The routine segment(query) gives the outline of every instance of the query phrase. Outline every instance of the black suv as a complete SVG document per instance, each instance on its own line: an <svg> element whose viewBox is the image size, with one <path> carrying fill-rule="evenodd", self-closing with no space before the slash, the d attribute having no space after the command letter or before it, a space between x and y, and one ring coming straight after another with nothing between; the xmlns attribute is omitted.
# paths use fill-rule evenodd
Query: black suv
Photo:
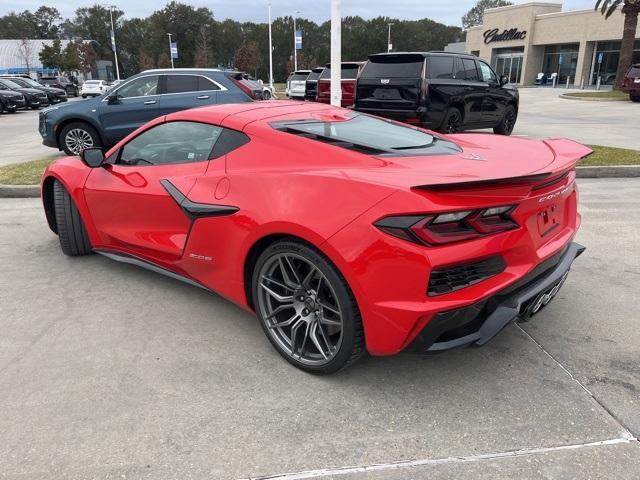
<svg viewBox="0 0 640 480"><path fill-rule="evenodd" d="M305 82L305 100L316 101L317 95L318 81L325 67L317 67L312 69Z"/></svg>
<svg viewBox="0 0 640 480"><path fill-rule="evenodd" d="M513 130L518 115L519 97L517 89L508 83L508 77L498 77L489 65L475 56L445 52L408 52L375 54L370 56L358 79L355 106L356 110L426 127L448 133L454 133L465 129L492 128L495 133L509 135Z"/></svg>

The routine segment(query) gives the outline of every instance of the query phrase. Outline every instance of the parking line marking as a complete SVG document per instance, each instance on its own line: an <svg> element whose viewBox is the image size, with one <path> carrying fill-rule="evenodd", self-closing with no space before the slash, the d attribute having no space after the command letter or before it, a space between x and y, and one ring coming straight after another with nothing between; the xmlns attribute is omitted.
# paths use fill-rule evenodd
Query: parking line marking
<svg viewBox="0 0 640 480"><path fill-rule="evenodd" d="M526 448L510 451L464 456L458 456L435 459L420 459L360 466L340 467L304 471L292 473L248 477L241 480L299 480L323 477L394 470L417 467L461 463L467 463L493 459L514 458L559 451L576 450L586 448L624 444L636 441L635 437L626 435L622 437L600 441L551 447Z"/></svg>

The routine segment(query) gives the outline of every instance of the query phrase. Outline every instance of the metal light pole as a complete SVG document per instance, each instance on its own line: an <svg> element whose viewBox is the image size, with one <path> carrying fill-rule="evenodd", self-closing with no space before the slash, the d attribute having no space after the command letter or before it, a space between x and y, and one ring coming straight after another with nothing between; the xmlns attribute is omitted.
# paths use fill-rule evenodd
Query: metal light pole
<svg viewBox="0 0 640 480"><path fill-rule="evenodd" d="M120 80L118 61L117 51L115 39L115 31L113 17L113 11L114 5L106 5L109 9L110 13L111 31L112 39L111 37L114 54L114 58L116 70L117 80Z"/></svg>
<svg viewBox="0 0 640 480"><path fill-rule="evenodd" d="M330 88L331 105L340 107L342 98L341 79L341 0L331 0L331 42L330 63L331 67Z"/></svg>
<svg viewBox="0 0 640 480"><path fill-rule="evenodd" d="M293 20L293 24L294 28L293 27L294 33L294 71L297 71L297 57L296 38L296 34L297 30L296 25L296 15L302 13L299 11L295 11Z"/></svg>
<svg viewBox="0 0 640 480"><path fill-rule="evenodd" d="M174 66L174 62L172 54L172 35L171 33L167 33L169 40L169 48L171 64L171 67L173 70Z"/></svg>
<svg viewBox="0 0 640 480"><path fill-rule="evenodd" d="M391 26L395 24L393 23L389 23L388 26L388 50L386 51L390 52L392 48L391 39Z"/></svg>
<svg viewBox="0 0 640 480"><path fill-rule="evenodd" d="M269 24L268 28L269 38L269 82L271 90L273 91L273 57L272 34L272 29L271 6L271 0L269 0L268 5L268 16Z"/></svg>

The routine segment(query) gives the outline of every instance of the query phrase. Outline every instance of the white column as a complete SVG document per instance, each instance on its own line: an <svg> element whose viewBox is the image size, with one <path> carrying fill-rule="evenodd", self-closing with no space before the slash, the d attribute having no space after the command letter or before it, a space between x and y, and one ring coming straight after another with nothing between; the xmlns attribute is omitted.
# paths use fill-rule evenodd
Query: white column
<svg viewBox="0 0 640 480"><path fill-rule="evenodd" d="M330 56L331 72L331 84L330 88L331 104L335 106L341 106L342 91L341 88L341 0L331 0L331 52Z"/></svg>
<svg viewBox="0 0 640 480"><path fill-rule="evenodd" d="M273 57L272 34L272 29L271 6L271 0L269 0L268 4L269 28L268 26L269 40L269 83L272 90L273 90Z"/></svg>

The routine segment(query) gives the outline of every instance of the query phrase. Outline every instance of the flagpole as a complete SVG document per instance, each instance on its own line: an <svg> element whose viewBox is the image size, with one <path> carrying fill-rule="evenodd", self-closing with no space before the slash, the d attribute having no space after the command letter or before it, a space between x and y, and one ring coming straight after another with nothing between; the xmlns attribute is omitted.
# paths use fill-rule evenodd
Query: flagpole
<svg viewBox="0 0 640 480"><path fill-rule="evenodd" d="M167 33L169 40L169 48L171 64L171 67L173 70L174 66L174 62L172 52L172 43L171 39L172 35L171 33Z"/></svg>
<svg viewBox="0 0 640 480"><path fill-rule="evenodd" d="M114 5L109 5L110 16L111 26L111 36L112 46L114 53L115 64L116 70L117 80L120 80L119 68L118 63L118 58L115 37L115 31L113 17L113 11Z"/></svg>

